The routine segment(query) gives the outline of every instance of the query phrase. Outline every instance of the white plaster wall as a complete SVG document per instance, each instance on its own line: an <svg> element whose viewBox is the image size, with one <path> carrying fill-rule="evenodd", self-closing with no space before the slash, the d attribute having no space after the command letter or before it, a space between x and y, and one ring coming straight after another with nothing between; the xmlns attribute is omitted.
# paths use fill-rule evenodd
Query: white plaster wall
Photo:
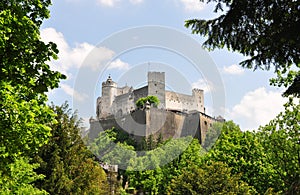
<svg viewBox="0 0 300 195"><path fill-rule="evenodd" d="M192 95L194 98L195 104L197 107L197 109L195 109L203 113L204 113L204 91L200 89L193 89L192 92L193 95Z"/></svg>
<svg viewBox="0 0 300 195"><path fill-rule="evenodd" d="M125 86L126 87L117 88L117 84L110 79L102 83L102 97L97 98L97 117L102 118L111 115L116 115L119 111L122 115L130 113L136 107L135 103L139 98L148 96L149 95L155 95L160 99L161 103L158 107L171 110L176 110L185 112L194 111L204 112L204 94L203 90L197 89L193 89L192 95L182 94L170 91L165 91L165 77L164 73L152 72L148 72L148 86L143 87L135 90L131 87Z"/></svg>
<svg viewBox="0 0 300 195"><path fill-rule="evenodd" d="M200 111L199 108L199 104L196 100L194 96L183 94L181 94L169 91L166 91L166 109L173 110L186 111L191 111L195 110Z"/></svg>
<svg viewBox="0 0 300 195"><path fill-rule="evenodd" d="M116 97L114 103L113 101L112 110L113 114L118 117L122 116L123 115L131 113L129 112L135 109L135 105L133 97L133 93L128 93Z"/></svg>
<svg viewBox="0 0 300 195"><path fill-rule="evenodd" d="M104 82L102 85L102 94L100 108L100 117L105 117L110 115L113 113L112 110L112 104L114 100L116 95L117 95L117 87L115 82L107 83L109 82Z"/></svg>
<svg viewBox="0 0 300 195"><path fill-rule="evenodd" d="M163 72L148 72L148 95L157 96L160 101L160 105L159 103L158 108L165 108L166 105L165 100L166 95L165 94L165 73Z"/></svg>
<svg viewBox="0 0 300 195"><path fill-rule="evenodd" d="M129 93L131 90L132 92L132 87L127 86L123 86L125 87L117 88L117 96Z"/></svg>

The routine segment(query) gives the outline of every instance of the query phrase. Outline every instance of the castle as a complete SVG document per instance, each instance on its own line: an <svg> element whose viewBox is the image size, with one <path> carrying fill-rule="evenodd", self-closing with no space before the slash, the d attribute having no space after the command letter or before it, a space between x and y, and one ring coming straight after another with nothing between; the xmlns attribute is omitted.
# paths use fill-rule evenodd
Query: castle
<svg viewBox="0 0 300 195"><path fill-rule="evenodd" d="M200 89L192 89L192 95L178 93L166 90L165 81L165 72L148 72L148 81L146 86L136 89L128 86L118 87L116 82L114 82L110 76L106 81L102 83L102 96L97 98L96 107L96 119L90 118L90 137L95 137L101 131L114 127L122 129L135 136L138 141L142 137L152 135L157 137L160 133L164 139L171 137L179 137L191 135L199 139L201 143L204 141L207 130L211 126L213 122L225 120L221 118L216 119L205 114L204 99L204 92ZM153 106L148 103L143 109L137 108L136 102L140 97L155 96L161 101L157 106Z"/></svg>

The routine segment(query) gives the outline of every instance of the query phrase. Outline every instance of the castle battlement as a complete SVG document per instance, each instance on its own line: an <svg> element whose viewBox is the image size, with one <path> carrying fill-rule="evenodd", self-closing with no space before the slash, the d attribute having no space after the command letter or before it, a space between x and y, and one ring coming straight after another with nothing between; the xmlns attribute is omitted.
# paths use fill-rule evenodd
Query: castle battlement
<svg viewBox="0 0 300 195"><path fill-rule="evenodd" d="M192 95L183 94L165 90L165 72L148 72L148 81L147 86L142 87L137 89L133 89L133 87L126 86L121 88L117 87L117 83L113 81L110 75L107 80L102 83L102 96L97 99L97 118L104 118L110 115L121 116L129 113L136 109L135 103L139 98L149 96L156 96L160 101L158 108L162 109L171 110L176 110L182 112L188 112L194 110L200 112L204 112L204 94L203 90L199 89L192 89Z"/></svg>
<svg viewBox="0 0 300 195"><path fill-rule="evenodd" d="M141 137L152 135L155 137L162 133L164 139L167 139L171 137L179 137L191 135L199 139L202 144L203 142L207 131L215 121L224 121L223 117L217 119L205 114L204 101L204 91L201 89L192 89L192 95L189 95L165 90L165 72L148 72L148 81L147 85L137 89L127 86L121 87L117 87L117 83L109 76L107 80L102 83L102 96L98 97L96 102L97 114L97 118L90 118L90 130L89 137L93 138L98 135L99 132L114 127L129 132L136 137L137 140L141 140ZM160 100L160 104L155 108L149 105L144 109L140 109L136 107L135 103L140 97L155 96Z"/></svg>
<svg viewBox="0 0 300 195"><path fill-rule="evenodd" d="M192 91L194 93L203 93L205 91L203 89L193 88Z"/></svg>

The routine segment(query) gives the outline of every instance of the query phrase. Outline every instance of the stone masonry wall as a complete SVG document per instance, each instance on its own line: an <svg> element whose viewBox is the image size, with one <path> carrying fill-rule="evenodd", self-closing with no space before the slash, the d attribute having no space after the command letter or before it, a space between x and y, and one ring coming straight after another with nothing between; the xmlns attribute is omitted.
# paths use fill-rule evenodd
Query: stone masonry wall
<svg viewBox="0 0 300 195"><path fill-rule="evenodd" d="M98 120L94 120L90 122L90 127L89 138L95 138L101 131L115 127L121 129L130 134L134 136L137 141L141 141L143 137L146 137L152 134L154 138L157 138L161 133L164 139L173 138L185 137L190 135L198 139L199 139L200 143L203 143L207 131L211 124L217 120L208 116L204 114L197 112L190 114L175 112L168 111L156 108L151 108L147 110L138 110L136 111L118 118L111 117L106 119Z"/></svg>
<svg viewBox="0 0 300 195"><path fill-rule="evenodd" d="M202 112L204 111L203 102L203 96L201 100L201 94L195 93L194 92L195 88L193 91L193 95L189 95L177 93L176 92L166 91L166 109L171 110L175 110L183 112L197 111Z"/></svg>

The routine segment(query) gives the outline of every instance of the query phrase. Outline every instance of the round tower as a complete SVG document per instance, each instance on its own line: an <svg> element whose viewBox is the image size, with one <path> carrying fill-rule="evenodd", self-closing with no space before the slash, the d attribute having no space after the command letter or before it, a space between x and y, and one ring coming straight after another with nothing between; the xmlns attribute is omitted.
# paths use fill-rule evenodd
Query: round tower
<svg viewBox="0 0 300 195"><path fill-rule="evenodd" d="M113 114L111 110L113 102L117 93L117 83L115 83L112 79L110 75L106 81L102 83L102 95L101 99L99 113L100 111L100 117L105 117Z"/></svg>

